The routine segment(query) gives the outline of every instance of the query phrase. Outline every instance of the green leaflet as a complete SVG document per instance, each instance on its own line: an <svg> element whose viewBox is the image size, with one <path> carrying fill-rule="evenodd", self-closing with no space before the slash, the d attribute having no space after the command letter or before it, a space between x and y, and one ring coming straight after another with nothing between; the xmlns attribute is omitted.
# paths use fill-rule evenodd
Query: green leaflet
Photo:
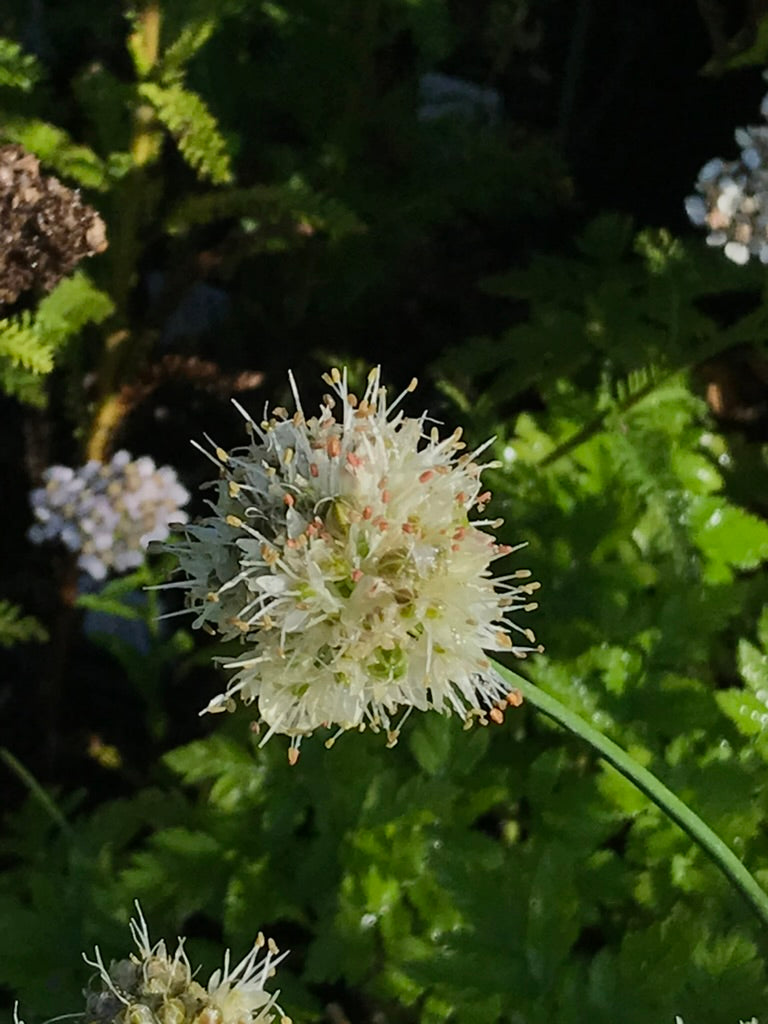
<svg viewBox="0 0 768 1024"><path fill-rule="evenodd" d="M29 615L23 615L21 609L16 605L6 600L0 600L0 647L8 648L18 643L45 642L48 638L48 633L41 623L34 617Z"/></svg>
<svg viewBox="0 0 768 1024"><path fill-rule="evenodd" d="M209 179L215 184L226 184L233 178L227 144L207 106L200 96L177 84L165 86L150 82L144 82L138 86L138 93L152 105L158 118L173 137L184 159L201 177Z"/></svg>
<svg viewBox="0 0 768 1024"><path fill-rule="evenodd" d="M42 70L36 57L31 54L25 53L22 47L13 40L0 37L0 87L18 89L23 92L30 92L41 76Z"/></svg>
<svg viewBox="0 0 768 1024"><path fill-rule="evenodd" d="M6 393L34 405L43 405L45 400L40 378L51 372L57 355L69 340L75 338L88 323L98 324L107 318L113 310L112 302L106 294L95 287L84 273L78 271L70 278L61 281L52 292L41 301L34 312L25 312L0 321L0 381Z"/></svg>

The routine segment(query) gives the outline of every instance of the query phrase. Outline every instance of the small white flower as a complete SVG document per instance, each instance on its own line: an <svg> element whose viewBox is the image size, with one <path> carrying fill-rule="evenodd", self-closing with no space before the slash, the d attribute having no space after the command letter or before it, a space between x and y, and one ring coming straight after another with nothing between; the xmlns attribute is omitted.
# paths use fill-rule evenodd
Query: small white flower
<svg viewBox="0 0 768 1024"><path fill-rule="evenodd" d="M750 252L746 245L739 242L731 241L726 244L724 248L724 253L728 259L737 264L742 265L746 264L749 260Z"/></svg>
<svg viewBox="0 0 768 1024"><path fill-rule="evenodd" d="M101 986L87 993L86 1018L96 1024L272 1024L277 1015L281 1024L293 1024L276 1003L279 993L267 994L264 986L286 954L279 955L275 944L260 933L253 948L235 967L231 967L229 949L225 953L223 969L214 970L205 988L196 981L184 949L184 939L179 937L174 955L170 957L164 941L151 942L147 925L137 901L137 918L130 921L130 931L140 955L131 954L129 959L113 961L107 969L97 946L93 961L84 956L85 962L97 970Z"/></svg>
<svg viewBox="0 0 768 1024"><path fill-rule="evenodd" d="M73 553L78 552L78 567L96 579L104 579L110 570L123 572L141 565L150 541L167 539L171 523L185 523L188 517L181 509L189 499L189 494L179 482L173 469L169 467L157 468L153 460L146 456L133 460L128 452L120 451L106 464L93 460L76 471L66 466L51 465L43 474L45 486L32 491L30 499L36 521L29 529L28 536L35 544L58 539Z"/></svg>
<svg viewBox="0 0 768 1024"><path fill-rule="evenodd" d="M686 212L691 222L698 226L706 225L708 209L707 205L701 196L696 195L685 198L685 206Z"/></svg>
<svg viewBox="0 0 768 1024"><path fill-rule="evenodd" d="M518 702L492 668L485 651L511 652L520 657L537 648L534 634L509 617L536 607L531 597L539 586L524 569L493 580L489 566L513 549L499 544L484 528L500 526L500 521L468 519L472 510L483 512L492 495L479 483L483 466L476 461L492 442L466 454L460 430L441 440L436 427L427 428L427 415L411 419L396 408L415 383L389 404L377 369L371 372L361 400L348 391L346 371L323 376L335 394L326 396L318 416L306 418L292 377L296 413L279 409L258 425L237 405L246 420L249 443L229 453L213 445L209 457L220 471L211 516L185 529L186 541L172 546L186 579L169 585L184 588L197 625L228 639L239 638L245 652L225 666L234 672L225 692L211 701L206 711L232 710L236 693L247 704L257 700L260 718L268 726L264 741L277 732L292 737L289 759L295 762L301 737L322 726L383 729L394 744L399 727L392 722L399 709L454 711L464 719L499 720L508 699Z"/></svg>

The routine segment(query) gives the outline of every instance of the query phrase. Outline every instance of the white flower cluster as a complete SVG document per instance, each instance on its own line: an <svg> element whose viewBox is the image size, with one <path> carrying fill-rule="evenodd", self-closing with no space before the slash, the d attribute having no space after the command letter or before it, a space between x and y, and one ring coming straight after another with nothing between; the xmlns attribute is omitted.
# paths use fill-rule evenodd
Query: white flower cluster
<svg viewBox="0 0 768 1024"><path fill-rule="evenodd" d="M97 970L99 986L86 993L85 1020L94 1024L271 1024L279 1014L280 1024L292 1024L276 1003L279 993L269 995L263 987L286 954L279 955L275 944L260 934L253 948L236 966L231 967L229 949L225 954L223 969L215 970L205 987L196 981L184 949L184 940L180 938L174 955L170 956L163 940L151 943L146 923L137 902L137 919L130 922L131 933L139 952L126 959L112 962L107 969L97 946L93 962L84 957L88 964Z"/></svg>
<svg viewBox="0 0 768 1024"><path fill-rule="evenodd" d="M27 534L35 544L58 539L72 552L78 552L78 567L96 579L103 579L110 570L123 572L142 564L149 541L167 539L170 524L187 522L188 516L180 509L190 498L171 467L157 468L153 460L146 456L133 460L127 451L118 451L108 464L93 460L77 470L61 465L50 466L43 474L45 486L32 491L30 498L36 521Z"/></svg>
<svg viewBox="0 0 768 1024"><path fill-rule="evenodd" d="M185 589L197 625L227 639L238 637L246 648L243 656L224 666L235 671L224 694L212 699L206 711L233 710L236 693L247 704L257 700L259 715L268 728L264 741L277 732L292 737L288 758L295 763L301 738L320 726L383 729L394 744L400 727L391 721L399 708L458 713L464 720L501 721L504 707L521 699L499 679L484 651L508 651L520 657L537 648L533 633L510 619L510 615L537 607L531 599L538 586L524 569L493 580L489 563L513 551L482 528L500 526L501 520L469 520L472 510L483 512L492 495L481 487L478 458L491 442L468 454L459 429L441 441L436 427L427 430L427 415L411 419L395 409L416 382L389 405L378 369L371 372L361 400L348 390L346 371L323 375L335 395L326 395L318 416L306 418L293 380L296 413L279 408L257 425L242 408L250 443L229 453L215 446L208 456L220 471L211 516L185 529L185 541L172 546L186 579L168 585Z"/></svg>
<svg viewBox="0 0 768 1024"><path fill-rule="evenodd" d="M738 264L746 264L751 256L757 256L761 262L768 263L768 124L735 129L735 139L742 152L738 160L726 161L716 158L708 161L700 171L696 184L698 194L687 197L685 201L686 212L694 225L708 227L707 244L714 246L723 246L726 257ZM768 94L761 103L761 115L768 120Z"/></svg>

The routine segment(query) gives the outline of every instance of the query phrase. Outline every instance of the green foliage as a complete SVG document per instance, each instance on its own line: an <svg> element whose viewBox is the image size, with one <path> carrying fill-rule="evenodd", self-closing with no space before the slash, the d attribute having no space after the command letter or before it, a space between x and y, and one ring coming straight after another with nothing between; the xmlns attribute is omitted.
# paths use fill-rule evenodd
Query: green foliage
<svg viewBox="0 0 768 1024"><path fill-rule="evenodd" d="M144 98L152 105L158 118L171 134L185 160L202 178L209 179L216 184L225 184L232 180L229 155L226 142L219 131L215 120L200 97L195 93L175 84L165 86L150 82L139 85L139 95Z"/></svg>
<svg viewBox="0 0 768 1024"><path fill-rule="evenodd" d="M524 1019L535 1024L689 1019L708 1024L744 1018L768 998L762 938L739 897L677 827L582 745L525 708L509 712L504 726L464 731L456 720L413 715L392 752L375 735L347 735L328 752L317 738L304 744L298 765L289 769L279 740L261 748L242 711L165 754L130 799L67 812L71 833L56 832L27 805L11 821L13 867L0 881L0 905L11 928L26 937L23 949L0 948L0 976L40 1015L77 1002L82 979L75 960L65 966L48 928L35 932L33 922L51 917L60 941L87 948L95 938L114 956L127 948L116 924L137 897L157 932L172 935L196 921L238 950L246 949L258 926L289 937L293 952L280 976L283 1001L297 1019L319 1016L329 986L377 1012L425 1023ZM584 340L597 316L616 339L649 323L648 339L617 354L600 340L579 355L577 372L561 373L556 359L537 376L539 409L511 412L531 377L498 391L494 380L518 356L515 326L477 366L455 353L439 364L446 390L474 412L464 423L473 443L494 431L499 465L487 473L495 494L493 513L507 516L506 541L528 541L525 561L545 583L537 630L548 649L527 666L528 675L650 767L703 816L764 880L768 878L768 791L764 783L768 708L768 590L761 567L768 556L768 526L736 497L744 485L738 452L715 427L684 366L716 337L716 325L695 305L706 290L707 268L673 244L636 246L614 220L587 233L582 256L565 258L557 276L582 282L547 294L534 270L518 272L516 295L532 313L529 356L559 344L548 323L570 317ZM146 708L151 742L162 741L174 726L162 694L182 702L192 665L211 659L211 648L193 655L188 633L163 634L136 589L157 578L143 570L79 600L81 607L145 627L151 638L143 654L113 632L94 637ZM684 328L673 346L656 289L662 282ZM192 930L189 955L213 968L218 952ZM32 963L38 977L55 979L57 999L30 985ZM747 468L753 487L768 481L762 459ZM43 869L36 854L42 831L48 856Z"/></svg>
<svg viewBox="0 0 768 1024"><path fill-rule="evenodd" d="M11 647L18 643L39 642L45 642L48 638L47 632L40 622L33 616L24 616L20 608L6 600L0 600L0 647L7 648Z"/></svg>
<svg viewBox="0 0 768 1024"><path fill-rule="evenodd" d="M163 79L167 84L182 78L190 61L202 48L215 30L216 24L216 19L209 16L203 16L197 19L193 19L182 26L176 39L166 47L163 55L162 70Z"/></svg>
<svg viewBox="0 0 768 1024"><path fill-rule="evenodd" d="M712 252L687 256L681 243L661 233L644 232L633 242L632 224L625 218L606 214L590 224L576 243L580 256L535 255L529 267L490 279L485 286L489 293L526 304L527 314L499 338L474 338L471 346L450 351L443 362L455 375L466 371L476 379L489 377L484 400L498 403L533 386L549 388L554 382L585 374L593 387L599 383L598 397L605 403L622 388L629 389L622 404L632 401L630 375L654 375L696 362L739 343L759 337L768 324L764 305L724 328L720 322L702 312L698 300L714 292L726 295L760 283L750 268L742 275Z"/></svg>
<svg viewBox="0 0 768 1024"><path fill-rule="evenodd" d="M8 117L3 123L0 130L3 140L19 144L36 155L45 166L58 174L87 188L102 189L107 188L107 170L103 162L89 147L74 143L65 131L48 122L32 118L18 118Z"/></svg>
<svg viewBox="0 0 768 1024"><path fill-rule="evenodd" d="M133 688L145 703L147 730L156 739L162 738L168 727L168 715L162 704L162 687L170 673L185 674L194 644L189 631L180 628L167 634L162 627L162 608L158 599L157 589L170 570L168 560L163 560L151 566L146 564L136 571L106 582L98 592L79 594L76 605L91 613L88 622L92 642L103 649L120 668Z"/></svg>
<svg viewBox="0 0 768 1024"><path fill-rule="evenodd" d="M18 89L24 92L30 92L41 75L41 69L39 63L33 55L25 53L19 44L12 40L5 38L0 38L0 87L6 87Z"/></svg>
<svg viewBox="0 0 768 1024"><path fill-rule="evenodd" d="M85 274L79 272L60 282L53 291L40 302L35 312L25 312L0 321L0 386L5 392L29 404L40 406L45 403L44 378L53 368L56 354L88 324L99 324L112 313L113 306L108 296L94 286Z"/></svg>
<svg viewBox="0 0 768 1024"><path fill-rule="evenodd" d="M167 222L167 229L172 234L184 233L195 226L222 219L239 218L246 233L262 232L287 223L292 226L295 238L322 231L333 241L340 240L349 234L363 230L363 225L353 212L333 198L319 195L298 176L294 176L284 185L225 190L189 196L173 209ZM286 248L292 243L288 231L272 232L270 249Z"/></svg>
<svg viewBox="0 0 768 1024"><path fill-rule="evenodd" d="M48 424L58 450L93 441L92 413L104 396L125 400L108 445L163 445L201 430L202 406L175 378L173 397L149 404L171 340L168 322L195 276L211 275L247 328L201 338L199 354L267 370L274 386L288 361L310 382L313 356L333 348L360 375L382 352L388 377L435 351L429 408L449 428L460 419L471 447L495 436L487 477L506 542L528 546L510 558L509 572L526 563L544 584L533 624L547 651L522 667L530 678L623 746L693 806L768 885L768 585L767 466L760 422L726 429L714 420L695 367L748 350L762 357L768 322L761 267L735 267L705 247L606 213L561 243L572 179L549 138L515 109L498 126L418 119L418 76L443 64L491 85L517 27L551 7L542 4L455 5L439 0L248 2L244 0L163 0L157 50L142 35L142 4L127 21L95 0L45 7L57 45L54 93L39 62L10 40L0 41L1 137L26 144L52 170L96 192L111 246L89 269L60 284L37 308L0 321L0 382L6 392L41 406L45 379L56 366ZM297 1021L320 1020L330 999L353 1021L388 1020L398 1024L616 1024L735 1022L768 1005L765 941L741 901L686 836L617 773L527 707L508 710L504 725L464 731L458 721L414 713L394 751L370 734L344 736L331 750L308 738L293 769L278 738L261 747L247 715L197 717L220 684L210 664L222 651L158 615L184 613L157 585L168 567L148 565L55 612L72 630L58 698L66 713L33 715L31 764L2 781L26 782L30 797L14 801L0 845L0 985L18 997L27 1024L81 1008L87 973L78 956L98 942L107 961L128 952L127 918L138 897L156 937L187 933L190 960L217 967L223 942L244 954L261 927L292 952L278 976L282 1003ZM0 644L45 639L36 621L1 602ZM50 740L66 769L43 791L32 778ZM85 755L97 740L115 749L112 760ZM526 74L524 50L512 48L505 59ZM96 16L107 44L90 39Z"/></svg>
<svg viewBox="0 0 768 1024"><path fill-rule="evenodd" d="M744 637L739 642L737 652L738 668L743 684L720 691L716 696L719 705L741 734L750 740L750 747L764 759L768 759L768 673L768 656L765 652L768 645L768 608L764 608L759 619L757 629L760 646L756 646Z"/></svg>

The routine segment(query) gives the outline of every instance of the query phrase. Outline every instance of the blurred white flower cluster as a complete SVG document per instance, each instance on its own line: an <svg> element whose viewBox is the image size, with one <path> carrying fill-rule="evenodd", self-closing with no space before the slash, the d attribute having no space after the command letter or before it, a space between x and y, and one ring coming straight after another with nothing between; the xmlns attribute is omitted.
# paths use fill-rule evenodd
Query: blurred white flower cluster
<svg viewBox="0 0 768 1024"><path fill-rule="evenodd" d="M489 564L513 551L484 529L499 527L501 520L468 519L473 511L483 512L492 496L479 482L484 465L477 460L491 441L468 453L459 429L442 440L426 414L411 419L396 408L417 382L390 403L376 368L360 398L348 390L346 373L335 369L323 376L333 393L325 396L319 415L306 418L294 382L295 413L279 408L257 425L243 409L249 443L229 453L215 446L208 456L220 472L213 515L185 529L186 540L171 547L187 579L168 585L185 589L197 625L227 639L239 638L247 650L225 667L236 670L225 692L210 702L207 711L233 710L237 693L247 705L257 699L260 718L269 727L264 740L276 732L292 737L289 758L294 763L302 736L321 726L383 730L393 745L402 722L392 721L399 708L455 712L466 721L501 721L506 706L520 702L497 675L484 651L508 652L520 657L537 648L533 633L512 618L537 606L531 598L539 586L525 569L494 579Z"/></svg>
<svg viewBox="0 0 768 1024"><path fill-rule="evenodd" d="M735 129L735 139L741 150L739 160L727 161L717 158L708 161L700 171L696 184L697 194L685 198L685 209L694 225L708 227L707 244L713 246L723 246L725 257L742 266L754 255L763 263L768 263L768 124ZM761 103L761 115L768 120L768 94Z"/></svg>
<svg viewBox="0 0 768 1024"><path fill-rule="evenodd" d="M52 465L43 474L44 486L31 492L30 498L36 522L30 528L28 536L35 544L58 539L71 551L78 553L78 566L95 579L103 579L109 571L124 572L142 564L149 541L168 538L170 524L185 523L189 517L181 510L190 497L171 467L158 468L150 457L144 456L134 460L127 451L118 451L108 464L93 460L76 470L62 465Z"/></svg>

